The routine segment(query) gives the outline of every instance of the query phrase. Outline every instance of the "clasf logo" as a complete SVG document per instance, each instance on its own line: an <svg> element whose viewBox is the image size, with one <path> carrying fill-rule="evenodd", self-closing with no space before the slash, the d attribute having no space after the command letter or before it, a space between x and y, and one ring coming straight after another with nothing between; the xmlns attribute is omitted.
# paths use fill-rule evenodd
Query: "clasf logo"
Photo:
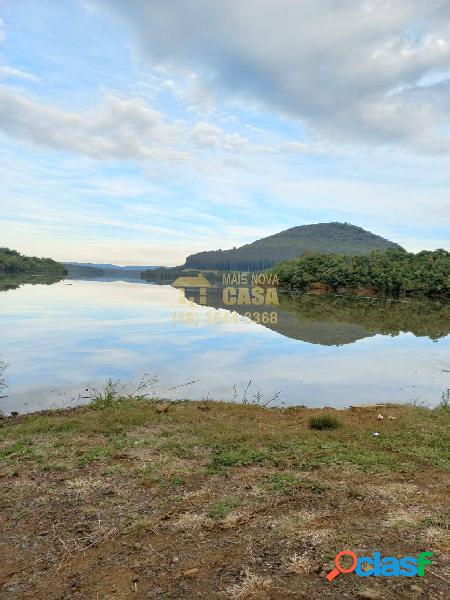
<svg viewBox="0 0 450 600"><path fill-rule="evenodd" d="M424 576L425 566L431 564L432 552L421 552L417 558L409 556L398 558L390 556L382 558L380 552L374 552L372 557L364 556L358 558L354 552L347 550L343 550L336 555L335 560L335 567L327 576L327 580L331 581L340 573L346 574L354 571L358 576L363 577L373 576L378 577L407 576L405 577ZM352 564L348 567L343 567L340 562L343 556L349 556L352 560Z"/></svg>

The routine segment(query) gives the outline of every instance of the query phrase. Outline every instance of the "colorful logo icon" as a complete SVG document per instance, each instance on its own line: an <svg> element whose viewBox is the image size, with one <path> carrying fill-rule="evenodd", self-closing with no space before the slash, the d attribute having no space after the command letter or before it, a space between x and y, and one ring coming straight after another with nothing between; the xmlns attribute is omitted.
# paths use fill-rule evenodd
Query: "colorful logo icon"
<svg viewBox="0 0 450 600"><path fill-rule="evenodd" d="M431 564L432 552L420 552L417 558L410 556L398 558L390 556L385 557L381 557L380 552L374 552L373 557L365 556L358 558L354 552L349 550L343 550L336 555L335 560L335 567L326 577L328 581L332 581L339 573L346 574L350 573L354 571L358 576L363 577L373 576L378 577L406 576L407 577L419 576L424 577L425 566ZM352 564L348 567L341 566L341 558L348 555L352 560Z"/></svg>

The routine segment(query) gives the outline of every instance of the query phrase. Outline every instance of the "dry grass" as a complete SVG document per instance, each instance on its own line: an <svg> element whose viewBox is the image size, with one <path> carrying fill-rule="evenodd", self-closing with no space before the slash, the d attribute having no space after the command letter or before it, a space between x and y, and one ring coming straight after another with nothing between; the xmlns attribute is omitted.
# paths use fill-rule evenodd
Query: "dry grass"
<svg viewBox="0 0 450 600"><path fill-rule="evenodd" d="M268 591L272 585L272 580L269 578L254 574L249 571L246 571L245 576L242 582L228 588L227 591L228 597L232 600L260 600L265 599Z"/></svg>
<svg viewBox="0 0 450 600"><path fill-rule="evenodd" d="M305 554L294 554L289 560L287 565L287 569L292 572L299 575L308 575L313 572L314 568L314 564L310 557Z"/></svg>
<svg viewBox="0 0 450 600"><path fill-rule="evenodd" d="M206 526L211 526L212 520L203 515L195 513L187 512L179 516L177 520L174 523L174 527L181 530L188 531L197 531L202 528Z"/></svg>
<svg viewBox="0 0 450 600"><path fill-rule="evenodd" d="M304 532L307 527L317 518L317 512L304 510L301 510L287 514L280 517L275 524L275 526L280 535L289 539L297 539L300 533Z"/></svg>

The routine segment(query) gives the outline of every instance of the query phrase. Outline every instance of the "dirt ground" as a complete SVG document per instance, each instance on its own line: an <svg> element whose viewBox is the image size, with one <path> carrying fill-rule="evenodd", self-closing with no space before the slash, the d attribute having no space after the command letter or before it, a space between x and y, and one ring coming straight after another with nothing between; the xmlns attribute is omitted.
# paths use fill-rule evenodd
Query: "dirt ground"
<svg viewBox="0 0 450 600"><path fill-rule="evenodd" d="M384 406L346 410L274 409L210 402L165 404L130 398L107 405L0 419L0 597L7 599L203 599L262 600L342 598L448 599L448 451L449 411L400 406ZM420 551L433 551L432 563L423 577L358 577L355 573L341 574L331 583L326 580L337 552L346 549L368 556L378 549L383 556L417 556ZM321 430L311 429L309 419L326 414L338 420L338 428Z"/></svg>

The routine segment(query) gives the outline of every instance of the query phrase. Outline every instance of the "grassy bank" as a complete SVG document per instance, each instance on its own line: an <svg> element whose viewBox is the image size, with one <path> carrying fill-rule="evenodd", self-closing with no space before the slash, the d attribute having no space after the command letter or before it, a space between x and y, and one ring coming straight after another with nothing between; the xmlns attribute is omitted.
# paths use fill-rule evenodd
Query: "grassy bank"
<svg viewBox="0 0 450 600"><path fill-rule="evenodd" d="M450 411L394 406L349 409L345 411L302 409L273 409L212 402L181 402L168 405L135 398L80 409L2 419L0 430L1 533L0 591L6 598L115 598L234 599L353 598L370 591L373 598L444 598L448 528L446 505ZM344 548L367 554L379 549L383 555L416 555L423 550L434 551L433 564L424 577L366 578L342 574L329 584L324 575L331 569L335 554Z"/></svg>

